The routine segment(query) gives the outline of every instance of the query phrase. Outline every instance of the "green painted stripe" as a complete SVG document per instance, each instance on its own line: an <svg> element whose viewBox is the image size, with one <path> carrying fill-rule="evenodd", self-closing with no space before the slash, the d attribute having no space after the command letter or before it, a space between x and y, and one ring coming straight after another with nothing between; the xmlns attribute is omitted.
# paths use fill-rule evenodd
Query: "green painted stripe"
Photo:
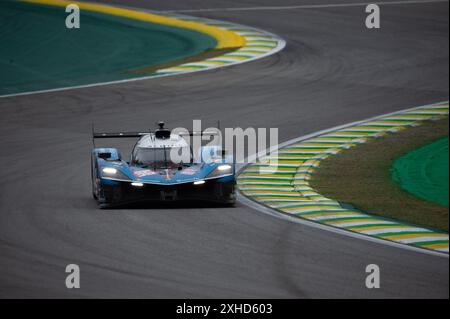
<svg viewBox="0 0 450 319"><path fill-rule="evenodd" d="M293 193L292 195L272 194L260 194L250 195L253 197L259 197L263 198L267 197L284 198L300 197L300 194L298 193Z"/></svg>
<svg viewBox="0 0 450 319"><path fill-rule="evenodd" d="M449 240L437 240L435 241L429 241L419 242L411 243L412 245L417 246L425 246L437 244L448 244L449 242Z"/></svg>
<svg viewBox="0 0 450 319"><path fill-rule="evenodd" d="M257 51L249 49L248 50L246 49L242 49L238 51L240 53L238 54L243 54L256 55L263 54L259 51Z"/></svg>
<svg viewBox="0 0 450 319"><path fill-rule="evenodd" d="M248 41L246 46L245 47L253 45L265 46L266 47L273 49L278 45L278 43L277 41L273 41L255 40L251 40L249 41Z"/></svg>
<svg viewBox="0 0 450 319"><path fill-rule="evenodd" d="M434 234L436 233L430 230L428 232L424 231L425 232L419 232L415 231L411 232L406 231L404 232L383 233L378 234L374 234L373 236L378 237L385 237L401 235L417 235L430 234Z"/></svg>
<svg viewBox="0 0 450 319"><path fill-rule="evenodd" d="M284 176L282 175L295 175L295 172L297 171L289 172L278 172L274 173L273 171L265 171L261 173L265 174L278 175ZM246 173L249 174L257 174L257 171L250 171L242 173L245 175Z"/></svg>
<svg viewBox="0 0 450 319"><path fill-rule="evenodd" d="M377 226L389 228L402 227L407 227L407 225L399 224L400 223L395 223L393 224L372 224L364 225L350 226L345 228L351 230L358 232L357 228L374 227L379 227Z"/></svg>
<svg viewBox="0 0 450 319"><path fill-rule="evenodd" d="M435 117L441 115L445 115L445 113L436 113L432 112L428 113L424 112L411 112L413 113L409 113L407 114L416 115L426 115L431 117Z"/></svg>
<svg viewBox="0 0 450 319"><path fill-rule="evenodd" d="M402 124L406 122L407 123L414 123L423 119L415 119L397 118L391 118L389 117L384 119L382 118L378 120L372 122L376 122L379 121L381 122L386 121L393 122L397 122L402 123ZM406 116L405 114L404 116ZM369 123L371 123L370 121Z"/></svg>
<svg viewBox="0 0 450 319"><path fill-rule="evenodd" d="M319 144L335 144L337 146L342 146L346 145L351 144L353 139L347 139L349 140L344 142L342 141L316 141L312 140L308 142L310 143ZM333 146L332 146L330 147L335 147Z"/></svg>
<svg viewBox="0 0 450 319"><path fill-rule="evenodd" d="M303 212L295 212L295 215L300 215L304 217L308 217L309 215L313 215L321 213L336 213L336 215L340 215L340 213L357 214L359 213L349 210L330 210L324 209L326 210L318 211L314 211L302 213ZM324 222L328 220L328 219L324 219L320 221L323 222ZM334 219L329 219L331 220L339 220L336 218ZM356 216L355 218L357 218Z"/></svg>
<svg viewBox="0 0 450 319"><path fill-rule="evenodd" d="M290 183L282 183L284 182L276 183L259 183L259 184L257 183L261 181L253 182L243 181L239 179L238 178L238 182L243 185L247 185L264 186L269 186L276 187L282 185L289 186L292 184Z"/></svg>
<svg viewBox="0 0 450 319"><path fill-rule="evenodd" d="M183 64L185 65L181 65L173 67L173 69L202 69L206 68L206 66L195 64Z"/></svg>
<svg viewBox="0 0 450 319"><path fill-rule="evenodd" d="M284 182L283 185L291 185L291 181L281 180L279 180L267 178L264 179L260 178L256 180L251 180L251 179L243 181L244 182L265 182L263 181L271 182L273 183L278 181L280 182Z"/></svg>
<svg viewBox="0 0 450 319"><path fill-rule="evenodd" d="M340 132L344 132L353 133L358 132L369 133L373 134L378 133L385 132L393 129L395 127L391 127L387 129L385 128L376 128L372 129L365 127L367 128L360 128L354 127L356 128L350 128Z"/></svg>
<svg viewBox="0 0 450 319"><path fill-rule="evenodd" d="M219 58L213 58L215 59L211 60L211 62L215 62L227 64L231 63L235 63L231 61L222 60ZM239 61L240 60L235 60L235 62ZM206 60L207 63L210 60Z"/></svg>
<svg viewBox="0 0 450 319"><path fill-rule="evenodd" d="M239 57L247 59L250 57L248 55L232 54L226 54L223 56L230 57Z"/></svg>
<svg viewBox="0 0 450 319"><path fill-rule="evenodd" d="M358 217L344 218L346 217L341 218L331 219L325 219L320 221L326 223L332 221L344 221L349 220L347 221L352 222L352 220L357 219L355 222L362 221L366 219L374 219L373 216L365 215L360 216L362 217ZM362 226L357 225L360 227ZM359 212L354 212L357 213Z"/></svg>
<svg viewBox="0 0 450 319"><path fill-rule="evenodd" d="M275 46L264 44L246 44L245 48L246 47L250 47L248 48L257 47L262 47L271 49Z"/></svg>

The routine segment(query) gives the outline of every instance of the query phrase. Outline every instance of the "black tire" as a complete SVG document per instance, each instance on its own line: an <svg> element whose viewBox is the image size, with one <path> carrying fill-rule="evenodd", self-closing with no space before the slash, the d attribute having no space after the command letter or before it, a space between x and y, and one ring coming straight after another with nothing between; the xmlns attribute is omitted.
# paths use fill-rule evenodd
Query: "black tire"
<svg viewBox="0 0 450 319"><path fill-rule="evenodd" d="M94 171L93 158L91 155L91 180L92 196L97 202L98 200L98 196L96 192L96 188L94 183L96 182L96 177L94 175Z"/></svg>
<svg viewBox="0 0 450 319"><path fill-rule="evenodd" d="M92 181L92 195L93 199L98 200L98 197L95 191L94 181Z"/></svg>

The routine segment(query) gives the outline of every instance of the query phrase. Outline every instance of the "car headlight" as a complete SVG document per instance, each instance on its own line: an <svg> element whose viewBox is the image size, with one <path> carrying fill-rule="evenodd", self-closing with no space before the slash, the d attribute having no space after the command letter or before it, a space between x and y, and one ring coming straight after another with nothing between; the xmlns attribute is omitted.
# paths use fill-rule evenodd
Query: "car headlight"
<svg viewBox="0 0 450 319"><path fill-rule="evenodd" d="M213 170L208 176L208 178L223 176L229 175L233 173L233 166L229 164L221 164Z"/></svg>
<svg viewBox="0 0 450 319"><path fill-rule="evenodd" d="M102 171L104 174L105 175L112 175L112 176L117 174L117 169L110 167L106 167L102 169Z"/></svg>
<svg viewBox="0 0 450 319"><path fill-rule="evenodd" d="M224 172L231 172L232 168L232 166L228 164L222 164L217 167L218 172L219 171Z"/></svg>
<svg viewBox="0 0 450 319"><path fill-rule="evenodd" d="M128 181L131 179L128 177L119 170L115 168L111 167L103 167L101 170L101 174L103 178L114 179L120 180L124 180Z"/></svg>

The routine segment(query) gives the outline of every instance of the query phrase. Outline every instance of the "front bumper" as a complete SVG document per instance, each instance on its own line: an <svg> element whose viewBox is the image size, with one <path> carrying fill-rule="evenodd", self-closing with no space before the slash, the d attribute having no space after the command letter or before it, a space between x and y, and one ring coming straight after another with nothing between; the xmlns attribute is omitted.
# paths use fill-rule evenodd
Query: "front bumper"
<svg viewBox="0 0 450 319"><path fill-rule="evenodd" d="M235 202L235 178L224 181L216 180L206 180L204 184L198 185L191 183L168 185L145 184L142 186L132 186L130 182L110 181L106 183L102 183L99 202L102 207L106 207L124 204L148 201L202 201L217 202L227 204L231 204Z"/></svg>

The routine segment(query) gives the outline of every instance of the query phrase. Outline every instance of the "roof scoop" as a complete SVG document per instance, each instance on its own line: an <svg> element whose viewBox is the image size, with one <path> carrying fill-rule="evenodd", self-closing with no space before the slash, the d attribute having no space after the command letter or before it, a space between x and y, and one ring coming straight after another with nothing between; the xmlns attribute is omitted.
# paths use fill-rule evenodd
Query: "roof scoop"
<svg viewBox="0 0 450 319"><path fill-rule="evenodd" d="M171 133L172 132L168 129L164 128L165 124L163 121L161 121L156 124L160 127L155 132L155 138L157 139L161 139L165 140L166 139L170 139Z"/></svg>

